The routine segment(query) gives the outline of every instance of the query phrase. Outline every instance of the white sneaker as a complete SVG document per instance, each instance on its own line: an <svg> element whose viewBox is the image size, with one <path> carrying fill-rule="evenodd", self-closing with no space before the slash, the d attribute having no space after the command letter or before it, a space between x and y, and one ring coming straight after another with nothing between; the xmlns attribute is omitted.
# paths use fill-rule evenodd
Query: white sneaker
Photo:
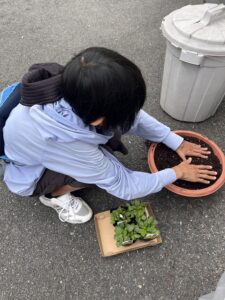
<svg viewBox="0 0 225 300"><path fill-rule="evenodd" d="M91 209L81 198L73 196L72 194L68 193L61 196L54 198L48 198L44 196L40 196L39 199L43 204L54 209L55 209L59 216L59 218L62 222L66 222L74 224L80 223L84 223L90 220L92 216L93 213Z"/></svg>

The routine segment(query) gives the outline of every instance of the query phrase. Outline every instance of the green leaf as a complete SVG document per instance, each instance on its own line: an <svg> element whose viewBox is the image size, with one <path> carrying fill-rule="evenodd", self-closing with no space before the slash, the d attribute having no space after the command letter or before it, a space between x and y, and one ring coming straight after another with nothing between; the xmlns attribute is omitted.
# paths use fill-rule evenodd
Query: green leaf
<svg viewBox="0 0 225 300"><path fill-rule="evenodd" d="M122 227L118 226L116 226L115 229L116 234L121 234L122 232Z"/></svg>
<svg viewBox="0 0 225 300"><path fill-rule="evenodd" d="M146 234L146 230L144 229L140 229L140 233L143 238Z"/></svg>
<svg viewBox="0 0 225 300"><path fill-rule="evenodd" d="M141 227L145 226L144 222L142 221L140 221L139 224L140 228Z"/></svg>
<svg viewBox="0 0 225 300"><path fill-rule="evenodd" d="M128 224L127 227L128 232L132 232L134 229L134 224Z"/></svg>
<svg viewBox="0 0 225 300"><path fill-rule="evenodd" d="M134 230L135 232L139 232L139 226L137 225L135 225Z"/></svg>
<svg viewBox="0 0 225 300"><path fill-rule="evenodd" d="M113 215L111 217L111 223L114 224L115 224L115 219Z"/></svg>
<svg viewBox="0 0 225 300"><path fill-rule="evenodd" d="M138 239L142 236L139 234L135 233L134 236L135 239Z"/></svg>

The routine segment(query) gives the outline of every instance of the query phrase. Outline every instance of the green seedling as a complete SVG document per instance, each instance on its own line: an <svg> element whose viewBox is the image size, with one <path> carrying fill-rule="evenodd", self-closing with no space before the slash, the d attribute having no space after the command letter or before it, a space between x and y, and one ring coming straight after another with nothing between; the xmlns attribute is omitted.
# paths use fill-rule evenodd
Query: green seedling
<svg viewBox="0 0 225 300"><path fill-rule="evenodd" d="M118 207L120 208L116 208L118 209L112 211L111 214L111 222L113 225L116 224L129 223L131 220L131 216L127 208Z"/></svg>
<svg viewBox="0 0 225 300"><path fill-rule="evenodd" d="M144 220L141 218L137 220L138 232L141 236L141 238L145 239L149 239L154 238L158 236L159 236L160 232L157 228L157 226L156 228L157 222L154 217L149 217Z"/></svg>
<svg viewBox="0 0 225 300"><path fill-rule="evenodd" d="M159 236L160 232L157 228L157 222L153 216L149 217L148 211L146 209L143 202L139 201L140 200L135 200L128 204L127 207L120 207L111 213L111 221L113 225L114 223L115 229L115 233L114 237L117 243L117 246L133 244L132 243L139 239L153 239Z"/></svg>
<svg viewBox="0 0 225 300"><path fill-rule="evenodd" d="M126 244L131 244L135 241L141 237L140 234L135 231L135 225L133 224L120 224L115 227L115 233L114 237L117 243L117 246L128 245Z"/></svg>
<svg viewBox="0 0 225 300"><path fill-rule="evenodd" d="M129 210L132 216L133 217L137 218L141 218L146 219L147 216L145 207L143 202L139 201L140 200L136 200L134 201L129 204L128 205L128 212Z"/></svg>

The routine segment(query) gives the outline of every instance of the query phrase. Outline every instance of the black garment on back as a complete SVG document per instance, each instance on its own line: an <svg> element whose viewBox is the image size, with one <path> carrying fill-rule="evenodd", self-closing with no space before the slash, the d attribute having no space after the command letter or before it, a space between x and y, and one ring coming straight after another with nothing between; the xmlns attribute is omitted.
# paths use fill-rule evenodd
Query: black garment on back
<svg viewBox="0 0 225 300"><path fill-rule="evenodd" d="M26 106L31 106L37 104L43 104L52 103L58 101L62 96L61 82L62 78L62 74L64 67L56 63L44 63L42 64L35 64L30 67L28 73L25 74L22 79L21 92L21 99L20 103Z"/></svg>
<svg viewBox="0 0 225 300"><path fill-rule="evenodd" d="M3 128L8 117L12 109L16 107L20 103L25 106L31 106L37 104L43 104L50 103L54 102L58 100L62 97L61 88L61 75L64 69L64 67L56 63L45 63L41 64L35 64L30 67L28 72L22 77L22 82L18 84L14 90L9 96L0 109L0 156L4 155L4 147L3 132Z"/></svg>

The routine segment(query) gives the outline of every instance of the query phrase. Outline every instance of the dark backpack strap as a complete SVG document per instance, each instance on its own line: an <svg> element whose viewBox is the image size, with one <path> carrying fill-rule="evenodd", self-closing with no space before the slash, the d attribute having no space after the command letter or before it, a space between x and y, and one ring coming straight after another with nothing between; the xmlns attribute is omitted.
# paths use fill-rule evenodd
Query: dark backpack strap
<svg viewBox="0 0 225 300"><path fill-rule="evenodd" d="M15 88L7 97L7 98L1 106L1 102L0 104L0 155L4 155L4 147L3 132L3 128L8 117L13 108L17 106L21 98L21 84L19 83Z"/></svg>

